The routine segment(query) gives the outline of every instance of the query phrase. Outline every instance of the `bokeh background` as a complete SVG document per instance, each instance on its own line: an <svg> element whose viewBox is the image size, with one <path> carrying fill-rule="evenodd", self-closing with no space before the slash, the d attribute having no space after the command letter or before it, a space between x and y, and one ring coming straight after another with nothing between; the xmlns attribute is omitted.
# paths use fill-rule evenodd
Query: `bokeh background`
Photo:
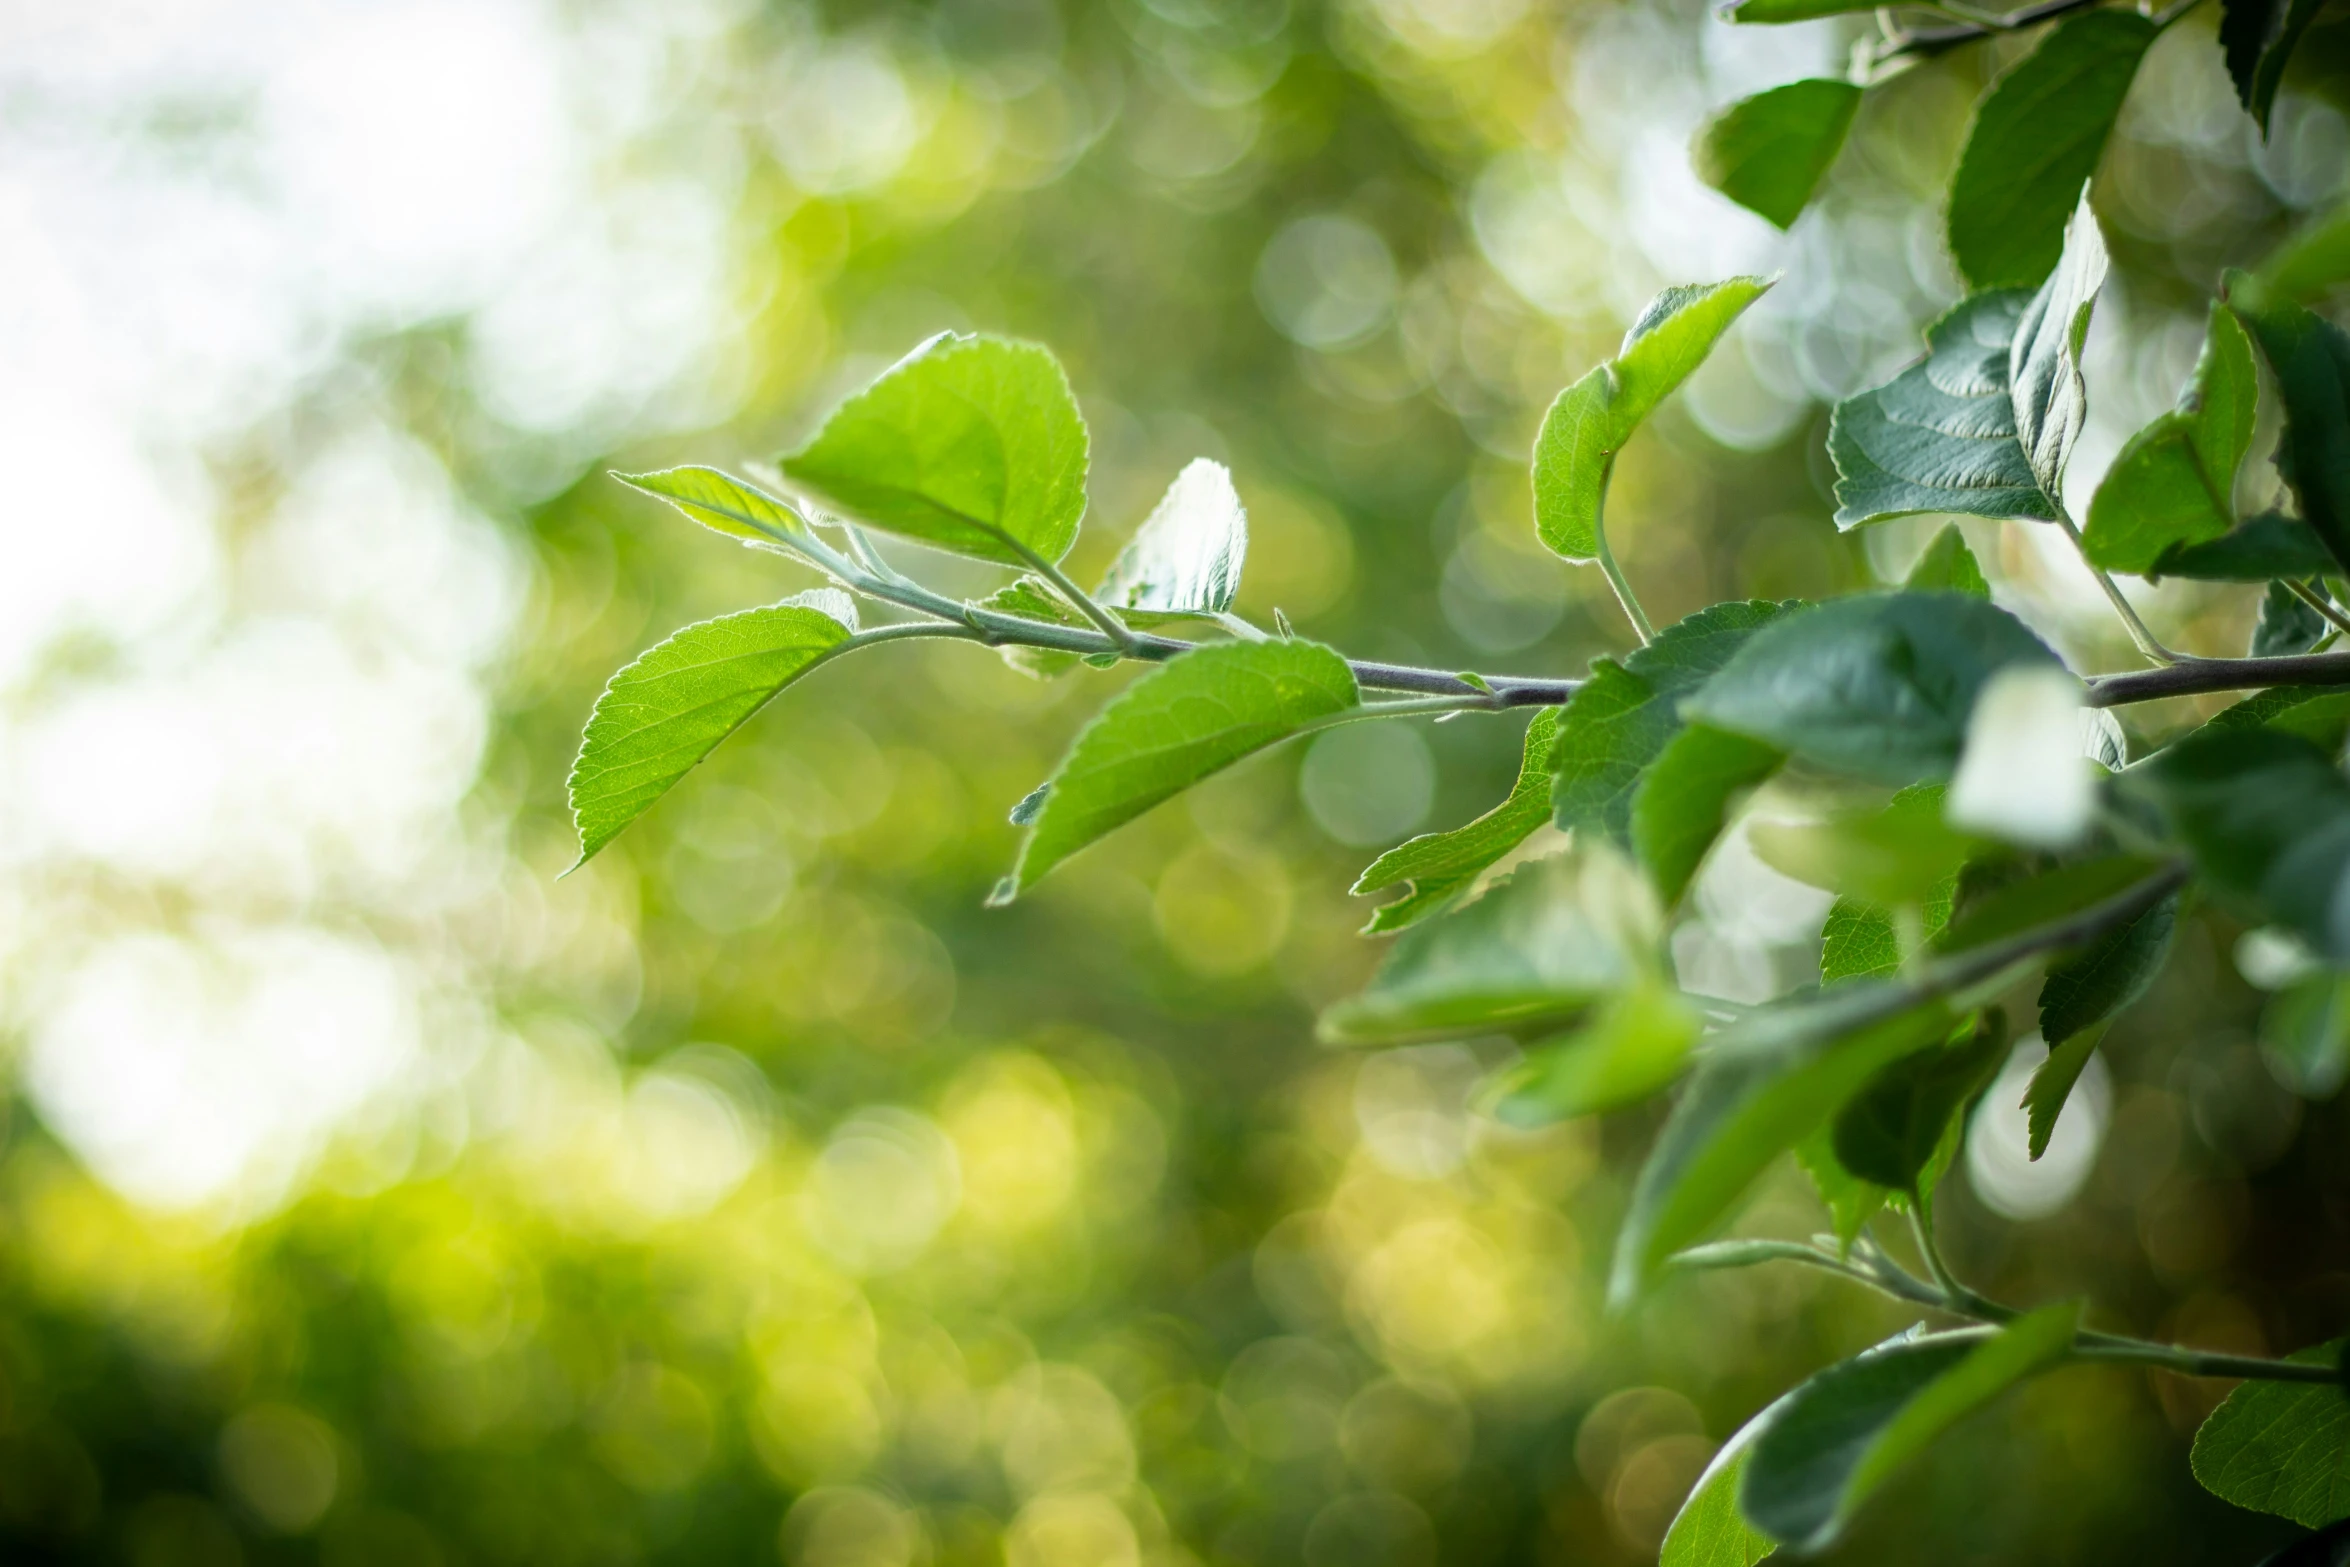
<svg viewBox="0 0 2350 1567"><path fill-rule="evenodd" d="M970 0L874 5L540 0L10 4L0 26L0 1557L165 1567L785 1562L813 1567L1638 1563L1713 1448L1783 1386L1904 1321L1836 1284L1769 1271L1674 1283L1627 1319L1602 1316L1597 1278L1652 1115L1509 1135L1465 1109L1491 1044L1342 1057L1312 1044L1311 1015L1376 961L1345 885L1379 846L1485 809L1516 765L1516 720L1349 728L1246 765L1090 853L1012 911L980 907L1015 844L1004 816L1122 673L1033 682L982 650L887 648L798 688L577 876L561 787L576 731L609 670L680 623L808 585L607 481L606 467L766 459L922 335L951 326L1033 335L1066 360L1094 432L1094 513L1073 565L1095 572L1190 457L1231 464L1255 534L1242 606L1369 657L1564 674L1626 640L1605 590L1533 543L1524 462L1541 410L1661 284L1767 268L1787 275L1621 463L1610 524L1660 622L1727 595L1824 595L1899 573L1923 530L1840 539L1828 522L1825 405L1893 369L1955 289L1936 200L1996 50L1967 50L1875 93L1820 206L1782 237L1696 183L1685 145L1710 107L1843 61L1856 24L1733 31L1685 0ZM2082 1086L2049 1159L2027 1167L2011 1079L1982 1113L1945 1217L1961 1267L2018 1298L2090 1293L2108 1323L2222 1348L2280 1351L2340 1333L2350 1300L2342 1115L2280 1089L2254 1045L2264 947L2208 915ZM2182 382L2214 278L2341 197L2350 155L2340 21L2313 33L2264 145L2234 106L2205 6L2154 50L2098 194L2120 269L2098 314L2080 488ZM1877 1506L1845 1561L2247 1562L2283 1534L2191 1485L2184 1436L2224 1388L2129 1371L2070 1369L1972 1425ZM1675 944L1692 985L1754 998L1803 979L1825 904L1730 842ZM1969 528L2002 595L2090 668L2129 652L2046 530ZM2249 624L2243 594L2179 584L2147 599L2169 635L2232 652ZM1821 1221L1789 1169L1740 1223L1799 1236ZM926 557L943 582L982 590L986 572ZM2142 740L2194 715L2133 713Z"/></svg>

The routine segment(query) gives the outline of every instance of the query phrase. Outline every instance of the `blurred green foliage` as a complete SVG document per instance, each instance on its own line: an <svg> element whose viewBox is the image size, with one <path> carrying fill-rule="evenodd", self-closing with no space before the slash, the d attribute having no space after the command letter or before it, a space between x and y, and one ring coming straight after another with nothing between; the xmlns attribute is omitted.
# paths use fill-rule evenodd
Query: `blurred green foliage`
<svg viewBox="0 0 2350 1567"><path fill-rule="evenodd" d="M807 586L799 573L686 528L602 470L771 459L847 389L938 328L979 326L1047 340L1068 366L1095 435L1094 516L1068 567L1090 582L1183 462L1210 454L1235 470L1254 540L1241 602L1365 657L1564 674L1625 641L1604 587L1535 543L1524 459L1548 399L1606 353L1653 287L1772 258L1791 273L1720 373L1661 410L1618 462L1616 548L1661 623L1722 597L1819 595L1898 573L1929 528L1863 545L1830 527L1819 404L1891 366L1955 289L1931 206L1997 50L1963 51L1874 95L1815 212L1783 243L1694 186L1683 142L1707 106L1817 66L1745 59L1695 7L1470 0L963 2L743 10L676 42L664 134L740 164L726 231L735 402L714 428L517 429L469 384L463 316L378 334L347 355L529 558L529 604L496 679L496 727L466 811L510 845L509 875L458 940L488 968L497 1035L443 1098L341 1138L280 1209L245 1222L143 1211L94 1181L19 1100L0 1166L0 1555L149 1566L791 1561L817 1567L1645 1561L1715 1445L1772 1394L1891 1323L1881 1303L1773 1272L1681 1281L1629 1321L1601 1314L1602 1261L1650 1118L1515 1134L1465 1111L1480 1060L1458 1046L1355 1059L1311 1044L1314 1009L1358 987L1376 954L1343 890L1376 845L1486 810L1516 774L1518 726L1475 719L1417 731L1374 769L1401 797L1316 794L1314 750L1263 758L1131 828L1007 911L981 907L1017 836L1006 820L1112 675L1040 683L968 648L896 648L823 671L573 878L562 774L605 672L680 623ZM2078 1200L2015 1225L1951 1188L1951 1250L2002 1295L2090 1294L2131 1328L2223 1349L2280 1351L2338 1333L2350 1291L2342 1110L2279 1090L2251 1042L2260 999L2230 964L2235 928L2205 914L2152 999L2116 1025L2106 1139ZM2247 1561L2281 1533L2190 1484L2184 1438L2221 1390L2156 1374L2072 1368L1961 1433L1838 1553L1844 1561ZM2099 351L2122 430L2169 406L2201 336L2197 299L2220 264L2254 260L2341 183L2341 23L2320 24L2265 145L2244 139L2200 17L2148 61L2173 89L2124 125L2107 163L2123 329ZM1742 961L1784 978L1808 915L1713 907ZM2047 565L2016 529L1978 541L2003 590L2069 614ZM2238 600L2186 583L2161 602L2177 639L2241 640ZM1808 1234L1821 1219L1792 1169L1748 1213L1751 1232ZM2076 649L2119 645L2082 616Z"/></svg>

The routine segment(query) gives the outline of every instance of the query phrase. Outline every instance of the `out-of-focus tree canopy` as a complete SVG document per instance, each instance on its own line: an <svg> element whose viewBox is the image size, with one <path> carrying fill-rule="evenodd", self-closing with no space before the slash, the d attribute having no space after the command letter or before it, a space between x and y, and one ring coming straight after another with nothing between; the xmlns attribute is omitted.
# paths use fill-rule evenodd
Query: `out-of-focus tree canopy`
<svg viewBox="0 0 2350 1567"><path fill-rule="evenodd" d="M1089 582L1191 458L1232 468L1253 537L1242 607L1376 659L1565 675L1624 642L1613 601L1536 542L1525 460L1542 410L1661 284L1782 270L1786 276L1619 459L1611 536L1661 621L1727 596L1815 596L1901 575L1929 529L1834 530L1823 410L1913 356L1919 327L1959 294L1936 202L2001 45L1962 49L1875 92L1814 208L1784 236L1700 184L1687 145L1708 111L1770 84L1837 71L1859 21L1737 32L1693 6L1481 0L960 0L932 5L390 3L319 13L293 6L0 20L0 399L13 493L0 603L0 1555L158 1566L778 1561L824 1567L1641 1562L1720 1440L1791 1380L1887 1331L1885 1307L1806 1274L1688 1278L1627 1320L1602 1313L1603 1259L1649 1119L1510 1133L1466 1103L1490 1055L1452 1045L1360 1058L1315 1047L1310 1019L1376 959L1344 887L1380 847L1486 810L1515 774L1517 719L1338 730L1246 765L1083 856L1010 910L982 907L1017 840L1007 820L1113 674L1036 681L998 657L914 646L820 672L575 876L562 776L607 671L682 623L811 586L806 572L688 528L605 470L772 461L846 393L936 330L986 328L1052 344L1093 429L1092 516L1069 570ZM2014 1294L2094 1293L2140 1330L2224 1350L2283 1350L2338 1333L2350 1290L2339 1106L2287 1094L2252 1043L2271 961L2216 915L2187 927L2165 987L2120 1022L2041 1162L2024 1161L2020 1080L1996 1086L1947 1205L1953 1250ZM2102 402L2073 466L2079 492L2189 374L2209 284L2345 194L2344 25L2321 19L2258 137L2197 14L2157 43L2098 187L2117 267L2088 349ZM2222 1389L2138 1370L2072 1368L1961 1435L1857 1532L1848 1561L2247 1562L2279 1533L2189 1484L2184 1439ZM1750 1000L1797 981L1828 904L1733 843L1708 872L1675 955L1691 986ZM2120 649L2090 578L2021 529L1972 535L2001 592L2083 655ZM2149 610L2182 646L2242 641L2241 595L2171 582ZM1756 1233L1807 1234L1823 1221L1792 1170L1741 1221Z"/></svg>

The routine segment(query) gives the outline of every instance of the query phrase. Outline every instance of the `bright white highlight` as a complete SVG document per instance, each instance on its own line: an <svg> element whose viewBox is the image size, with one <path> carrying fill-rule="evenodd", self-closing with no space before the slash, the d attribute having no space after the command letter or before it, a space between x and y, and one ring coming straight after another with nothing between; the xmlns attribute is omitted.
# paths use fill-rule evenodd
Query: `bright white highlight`
<svg viewBox="0 0 2350 1567"><path fill-rule="evenodd" d="M2033 665L2004 668L1986 683L1970 717L1964 751L1946 799L1946 817L1953 826L2035 848L2060 849L2076 842L2089 826L2094 808L2095 772L2083 757L2082 688L2077 679L2063 669Z"/></svg>

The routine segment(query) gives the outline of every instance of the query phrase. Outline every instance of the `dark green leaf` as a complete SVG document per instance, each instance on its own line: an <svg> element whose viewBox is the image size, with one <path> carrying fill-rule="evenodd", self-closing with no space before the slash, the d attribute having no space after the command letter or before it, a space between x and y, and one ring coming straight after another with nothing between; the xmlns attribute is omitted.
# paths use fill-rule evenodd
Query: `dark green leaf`
<svg viewBox="0 0 2350 1567"><path fill-rule="evenodd" d="M2243 1382L2203 1423L2194 1440L2191 1459L2194 1476L2213 1494L2246 1509L2277 1514L2314 1529L2350 1515L2350 1391L2337 1384L2256 1380ZM2292 1360L2340 1366L2347 1341L2337 1340L2293 1355Z"/></svg>
<svg viewBox="0 0 2350 1567"><path fill-rule="evenodd" d="M1955 592L1987 601L1991 598L1989 584L1958 525L1952 524L1944 527L1912 567L1903 582L1904 590L1916 592Z"/></svg>
<svg viewBox="0 0 2350 1567"><path fill-rule="evenodd" d="M2085 187L2073 214L2064 227L2061 257L2020 319L2011 349L2010 382L2018 436L2044 495L2061 497L2063 472L2086 421L2087 391L2080 360L2096 299L2109 269L2108 253Z"/></svg>
<svg viewBox="0 0 2350 1567"><path fill-rule="evenodd" d="M781 690L851 638L850 628L816 608L788 603L742 612L685 627L614 675L594 707L569 777L569 797L580 841L579 865L593 856Z"/></svg>
<svg viewBox="0 0 2350 1567"><path fill-rule="evenodd" d="M2306 304L2350 280L2350 203L2310 223L2282 246L2259 268L2259 281L2273 295Z"/></svg>
<svg viewBox="0 0 2350 1567"><path fill-rule="evenodd" d="M2102 1024L2143 997L2168 958L2179 911L2178 896L2157 903L2127 923L2111 929L2049 969L2038 999L2040 1031L2052 1051L2077 1035Z"/></svg>
<svg viewBox="0 0 2350 1567"><path fill-rule="evenodd" d="M1833 1150L1833 1125L1823 1124L1795 1146L1795 1159L1811 1180L1829 1214L1841 1255L1848 1256L1861 1231L1884 1205L1889 1194L1885 1187L1862 1179L1845 1170Z"/></svg>
<svg viewBox="0 0 2350 1567"><path fill-rule="evenodd" d="M2060 1113L2071 1091L2106 1030L2101 1024L2080 1030L2055 1047L2035 1070L2024 1099L2028 1120L2028 1155L2034 1162L2044 1155Z"/></svg>
<svg viewBox="0 0 2350 1567"><path fill-rule="evenodd" d="M1754 634L1722 670L1682 703L1682 717L1766 741L1813 765L1894 786L1949 775L1956 765L1976 696L1994 673L2015 663L2056 663L2055 657L2022 623L1988 603L1954 593L1882 593L1847 596L1784 618Z"/></svg>
<svg viewBox="0 0 2350 1567"><path fill-rule="evenodd" d="M1239 587L1248 544L1246 516L1226 467L1204 457L1187 464L1103 578L1094 597L1117 610L1146 612L1125 617L1139 626L1157 619L1229 611Z"/></svg>
<svg viewBox="0 0 2350 1567"><path fill-rule="evenodd" d="M943 334L928 341L834 411L804 447L781 462L786 475L864 522L946 550L1013 566L1061 559L1077 535L1086 502L1088 434L1060 364L1041 346L997 338Z"/></svg>
<svg viewBox="0 0 2350 1567"><path fill-rule="evenodd" d="M2172 576L2196 580L2259 582L2281 577L2304 577L2340 571L2340 567L2317 534L2306 523L2278 512L2265 512L2247 520L2230 533L2206 543L2170 546L2146 574L2151 577Z"/></svg>
<svg viewBox="0 0 2350 1567"><path fill-rule="evenodd" d="M1604 659L1594 664L1591 679L1564 708L1552 757L1556 778L1552 801L1560 828L1597 828L1621 843L1630 842L1632 801L1641 776L1682 728L1675 710L1678 700L1718 672L1755 631L1801 607L1796 604L1755 601L1719 603L1663 630L1654 642L1634 652L1621 666Z"/></svg>
<svg viewBox="0 0 2350 1567"><path fill-rule="evenodd" d="M2248 916L2286 926L2330 959L2350 958L2350 900L2341 893L2350 871L2350 785L2322 751L2299 736L2261 725L2199 730L2116 780L2149 796L2194 857L2198 870L2217 895Z"/></svg>
<svg viewBox="0 0 2350 1567"><path fill-rule="evenodd" d="M2284 408L2285 427L2278 446L2277 468L2298 495L2301 514L2338 561L2350 562L2350 334L2301 306L2271 295L2242 273L2228 275L2229 304L2243 315L2274 373Z"/></svg>
<svg viewBox="0 0 2350 1567"><path fill-rule="evenodd" d="M1620 859L1609 853L1569 853L1531 861L1495 880L1481 896L1403 932L1364 992L1323 1012L1320 1037L1336 1044L1380 1044L1549 1027L1570 1022L1600 999L1652 979L1662 924L1644 885Z"/></svg>
<svg viewBox="0 0 2350 1567"><path fill-rule="evenodd" d="M2259 1026L2260 1040L2273 1071L2295 1092L2309 1099L2330 1098L2350 1075L2350 979L2335 970L2307 975L2278 991L2264 1007Z"/></svg>
<svg viewBox="0 0 2350 1567"><path fill-rule="evenodd" d="M1904 1335L1816 1375L1794 1390L1758 1437L1746 1464L1739 1495L1740 1512L1783 1543L1808 1553L1823 1550L1838 1540L1861 1504L1898 1469L1959 1421L2011 1387L2066 1357L2080 1317L2078 1303L2063 1303L2031 1313L1994 1332L1972 1330L1930 1335Z"/></svg>
<svg viewBox="0 0 2350 1567"><path fill-rule="evenodd" d="M1746 1461L1756 1437L1779 1411L1784 1399L1753 1418L1716 1453L1680 1507L1662 1543L1659 1567L1754 1567L1776 1551L1778 1542L1748 1524L1738 1511L1737 1496Z"/></svg>
<svg viewBox="0 0 2350 1567"><path fill-rule="evenodd" d="M1492 1113L1501 1121L1517 1127L1533 1127L1622 1108L1650 1098L1678 1077L1703 1028L1703 1016L1667 984L1646 982L1601 1004L1587 1023L1568 1036L1529 1047L1525 1059L1500 1076L1492 1092Z"/></svg>
<svg viewBox="0 0 2350 1567"><path fill-rule="evenodd" d="M1923 513L1956 513L1995 518L2053 520L2060 510L2042 491L2017 430L2010 388L2010 353L2019 320L2032 297L2020 290L1977 295L1956 306L1927 330L1928 355L1887 383L1836 404L1831 420L1829 450L1838 474L1836 525L1844 529L1890 518Z"/></svg>
<svg viewBox="0 0 2350 1567"><path fill-rule="evenodd" d="M2251 657L2287 656L2308 652L2322 642L2333 628L2321 613L2282 582L2271 582L2265 591L2259 615L2247 648Z"/></svg>
<svg viewBox="0 0 2350 1567"><path fill-rule="evenodd" d="M1936 943L1937 950L1948 953L1986 946L2032 930L2054 925L2109 902L2138 887L2163 870L2161 862L2136 855L2116 854L2017 876L1970 899Z"/></svg>
<svg viewBox="0 0 2350 1567"><path fill-rule="evenodd" d="M2161 30L2135 11L2100 9L2072 15L2047 32L2033 51L2005 72L1978 106L1951 189L1946 232L1961 273L1975 289L2036 287L2058 261L2067 220L2094 172L2142 57Z"/></svg>
<svg viewBox="0 0 2350 1567"><path fill-rule="evenodd" d="M2249 338L2232 311L2213 306L2200 359L2175 408L2136 433L2119 453L2091 502L2083 537L2091 562L2111 570L2186 575L2164 557L2215 547L2234 527L2233 486L2254 432L2258 380Z"/></svg>
<svg viewBox="0 0 2350 1567"><path fill-rule="evenodd" d="M1010 901L1068 856L1223 767L1359 703L1355 678L1344 660L1325 647L1304 641L1210 644L1179 655L1133 683L1082 731L1052 780L1052 789L1025 840L1016 868L997 891L996 902Z"/></svg>
<svg viewBox="0 0 2350 1567"><path fill-rule="evenodd" d="M611 476L634 488L668 502L688 518L710 529L756 544L808 536L804 523L786 503L726 473L707 467L689 466L637 474L614 472Z"/></svg>
<svg viewBox="0 0 2350 1567"><path fill-rule="evenodd" d="M1742 100L1719 113L1700 130L1694 149L1694 162L1700 179L1783 230L1790 227L1809 200L1842 146L1863 97L1862 88L1841 80L1808 79L1777 87Z"/></svg>
<svg viewBox="0 0 2350 1567"><path fill-rule="evenodd" d="M1749 1014L1708 1039L1701 1063L1682 1092L1638 1179L1614 1257L1609 1296L1619 1305L1633 1299L1672 1254L1704 1237L1772 1161L1821 1126L1852 1093L1894 1059L1941 1040L1953 1025L1953 1014L1943 1001L1918 999L1902 986L1876 982L1802 993Z"/></svg>
<svg viewBox="0 0 2350 1567"><path fill-rule="evenodd" d="M2222 0L2220 38L2228 69L2244 107L2266 135L2275 97L2288 61L2303 34L2318 15L2323 0Z"/></svg>
<svg viewBox="0 0 2350 1567"><path fill-rule="evenodd" d="M1668 744L1639 783L1631 804L1631 835L1635 850L1667 904L1679 901L1726 822L1732 802L1742 792L1761 783L1777 770L1785 758L1777 749L1758 741L1700 725L1686 728Z"/></svg>
<svg viewBox="0 0 2350 1567"><path fill-rule="evenodd" d="M1364 870L1350 891L1358 897L1408 882L1409 894L1375 910L1364 934L1383 934L1400 930L1439 910L1475 882L1478 876L1551 818L1551 755L1561 713L1557 707L1537 711L1526 732L1519 774L1509 796L1497 807L1458 829L1416 837L1380 856Z"/></svg>
<svg viewBox="0 0 2350 1567"><path fill-rule="evenodd" d="M2275 687L2257 693L2217 713L2203 728L2216 734L2250 728L2269 728L2300 736L2330 755L2340 752L2350 737L2350 686L2315 686L2307 687Z"/></svg>
<svg viewBox="0 0 2350 1567"><path fill-rule="evenodd" d="M1656 405L1694 371L1741 312L1771 284L1760 278L1736 277L1717 284L1677 286L1660 292L1629 329L1614 360L1597 367L1562 392L1547 412L1536 441L1532 469L1537 531L1547 547L1572 562L1595 559L1601 547L1601 508L1611 460Z"/></svg>
<svg viewBox="0 0 2350 1567"><path fill-rule="evenodd" d="M1849 1174L1895 1191L1930 1190L1930 1184L1921 1180L1960 1113L1979 1093L2006 1058L2007 1035L1994 1011L1982 1022L1959 1033L1940 1048L1919 1051L1887 1066L1838 1111L1832 1124L1832 1147L1837 1161Z"/></svg>

